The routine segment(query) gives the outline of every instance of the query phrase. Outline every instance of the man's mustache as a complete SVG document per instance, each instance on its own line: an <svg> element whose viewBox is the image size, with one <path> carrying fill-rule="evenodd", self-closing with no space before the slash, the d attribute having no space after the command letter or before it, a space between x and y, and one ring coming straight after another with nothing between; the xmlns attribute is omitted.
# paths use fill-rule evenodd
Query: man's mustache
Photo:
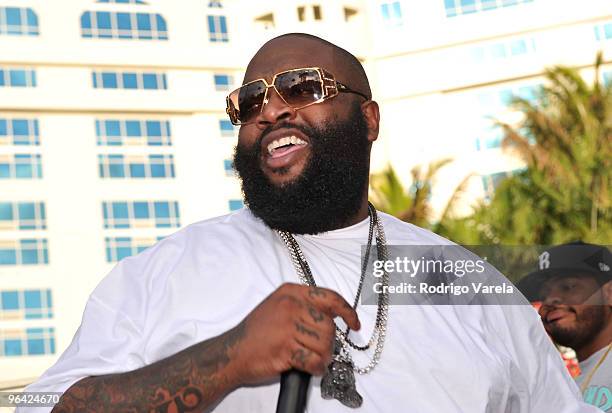
<svg viewBox="0 0 612 413"><path fill-rule="evenodd" d="M262 132L260 136L257 140L257 145L261 146L261 143L266 136L271 133L279 130L286 129L293 129L298 130L306 135L310 137L313 133L313 131L303 126L294 124L284 121L276 125L271 125L265 128Z"/></svg>
<svg viewBox="0 0 612 413"><path fill-rule="evenodd" d="M569 312L576 314L576 310L573 306L569 305L563 305L565 304L560 305L556 304L558 305L552 305L542 306L542 310L540 312L540 316L543 321L546 319L549 313L559 310Z"/></svg>

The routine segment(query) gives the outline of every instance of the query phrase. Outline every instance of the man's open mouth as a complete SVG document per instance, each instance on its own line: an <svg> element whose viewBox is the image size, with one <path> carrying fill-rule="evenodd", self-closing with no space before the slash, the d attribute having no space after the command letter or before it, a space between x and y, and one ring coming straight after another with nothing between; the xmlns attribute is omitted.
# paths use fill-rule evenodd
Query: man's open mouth
<svg viewBox="0 0 612 413"><path fill-rule="evenodd" d="M274 140L274 141L267 145L267 150L270 157L275 158L281 157L290 153L298 150L307 145L307 142L300 138L293 135Z"/></svg>
<svg viewBox="0 0 612 413"><path fill-rule="evenodd" d="M310 143L310 138L296 128L281 128L267 134L262 140L261 144L262 158L262 162L268 169L277 171L282 170L287 170L293 166L304 161L309 151Z"/></svg>

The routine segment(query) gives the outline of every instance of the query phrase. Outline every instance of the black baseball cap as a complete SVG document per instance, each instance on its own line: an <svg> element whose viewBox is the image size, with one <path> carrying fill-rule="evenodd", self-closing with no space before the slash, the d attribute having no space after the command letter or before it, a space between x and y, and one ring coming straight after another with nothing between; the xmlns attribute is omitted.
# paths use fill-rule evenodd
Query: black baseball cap
<svg viewBox="0 0 612 413"><path fill-rule="evenodd" d="M593 276L601 286L612 279L612 254L606 246L585 243L581 241L577 241L552 247L539 254L538 262L535 270L524 277L518 282L517 287L529 301L537 301L541 298L539 293L543 283L555 277L572 276Z"/></svg>

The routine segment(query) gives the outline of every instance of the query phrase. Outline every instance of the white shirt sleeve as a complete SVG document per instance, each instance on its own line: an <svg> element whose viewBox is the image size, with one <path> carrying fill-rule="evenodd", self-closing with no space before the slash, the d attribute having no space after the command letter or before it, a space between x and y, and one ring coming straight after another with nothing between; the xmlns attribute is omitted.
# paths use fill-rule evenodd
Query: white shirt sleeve
<svg viewBox="0 0 612 413"><path fill-rule="evenodd" d="M594 406L585 403L575 382L571 377L559 353L554 347L550 339L543 334L539 334L547 341L542 340L534 342L534 349L542 353L539 368L535 370L534 390L533 394L531 411L535 412L546 411L554 411L560 413L601 413L601 411Z"/></svg>
<svg viewBox="0 0 612 413"><path fill-rule="evenodd" d="M142 328L147 306L146 277L143 273L147 268L149 260L142 254L136 257L126 259L119 263L102 281L96 288L87 302L81 323L71 343L55 364L44 373L38 380L27 387L24 391L49 392L64 392L76 382L86 377L125 372L137 369L145 365L142 355ZM36 413L49 412L52 408L29 408L17 409L17 413Z"/></svg>

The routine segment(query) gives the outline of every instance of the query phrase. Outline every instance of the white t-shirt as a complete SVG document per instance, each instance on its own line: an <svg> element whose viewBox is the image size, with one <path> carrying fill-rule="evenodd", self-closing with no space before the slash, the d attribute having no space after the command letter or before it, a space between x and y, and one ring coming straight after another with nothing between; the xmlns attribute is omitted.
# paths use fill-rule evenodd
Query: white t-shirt
<svg viewBox="0 0 612 413"><path fill-rule="evenodd" d="M190 225L138 255L121 261L93 292L86 306L82 322L71 344L57 362L26 390L33 391L64 391L83 377L131 371L172 355L187 347L223 333L239 323L253 308L284 282L299 282L286 249L280 238L247 210L243 209L231 214ZM478 412L495 413L554 413L598 412L582 402L577 387L567 372L558 353L546 335L536 312L528 305L500 306L444 306L390 305L387 335L380 362L370 374L356 376L357 391L364 397L359 412L472 413ZM355 225L315 236L296 236L318 284L338 292L351 303L359 281L361 247L367 241L368 219ZM280 387L277 383L238 389L228 395L215 407L214 412L274 412ZM389 245L433 245L450 244L444 238L380 212ZM323 400L320 395L320 378L312 378L307 411L319 413L353 412L335 400ZM361 331L351 333L357 343L367 342L375 321L376 307L360 305L357 310L362 326ZM366 355L353 353L357 365L366 365L369 359ZM24 413L43 412L47 409L26 409Z"/></svg>
<svg viewBox="0 0 612 413"><path fill-rule="evenodd" d="M578 386L582 387L584 382L591 372L597 365L604 356L605 358L592 376L590 381L584 391L583 396L586 402L595 406L605 412L612 413L612 351L606 355L608 349L608 345L593 354L585 360L579 363L581 374L576 379Z"/></svg>

